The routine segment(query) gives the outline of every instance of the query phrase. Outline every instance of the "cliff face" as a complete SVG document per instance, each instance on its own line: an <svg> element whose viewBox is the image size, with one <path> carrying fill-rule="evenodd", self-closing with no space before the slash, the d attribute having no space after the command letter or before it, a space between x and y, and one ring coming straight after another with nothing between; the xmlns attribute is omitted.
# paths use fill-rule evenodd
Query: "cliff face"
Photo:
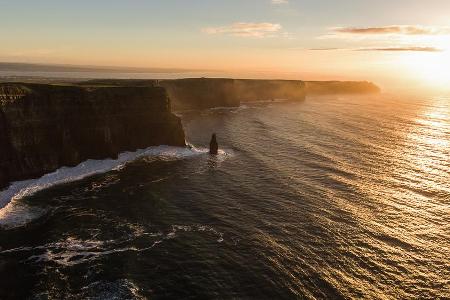
<svg viewBox="0 0 450 300"><path fill-rule="evenodd" d="M185 146L184 134L180 119L172 114L166 92L163 88L150 86L138 87L65 86L30 84L0 84L0 187L4 187L8 182L36 177L55 170L62 166L74 166L88 159L115 158L120 152L130 151L155 145Z"/></svg>
<svg viewBox="0 0 450 300"><path fill-rule="evenodd" d="M230 107L239 106L240 102L235 91L233 79L222 79L200 78L194 79L165 80L158 83L166 89L172 104L172 107L177 110L190 109L201 109L217 107Z"/></svg>
<svg viewBox="0 0 450 300"><path fill-rule="evenodd" d="M267 100L282 99L294 101L301 101L305 99L305 85L303 81L291 80L235 80L235 88L237 96L243 102L263 100Z"/></svg>
<svg viewBox="0 0 450 300"><path fill-rule="evenodd" d="M172 107L177 110L190 109L201 109L217 107L235 107L239 106L241 101L251 101L275 99L304 100L305 96L305 86L302 81L284 80L245 80L225 79L198 78L194 79L166 80L157 83L166 88L172 103Z"/></svg>

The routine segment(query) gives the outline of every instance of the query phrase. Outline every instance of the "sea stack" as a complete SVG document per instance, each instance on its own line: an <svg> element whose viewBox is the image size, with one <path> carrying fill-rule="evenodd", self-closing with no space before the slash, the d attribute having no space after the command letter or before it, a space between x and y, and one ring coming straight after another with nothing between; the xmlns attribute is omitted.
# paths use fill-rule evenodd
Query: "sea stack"
<svg viewBox="0 0 450 300"><path fill-rule="evenodd" d="M218 145L216 137L216 136L215 132L212 136L210 143L210 154L215 155L219 154L218 153Z"/></svg>

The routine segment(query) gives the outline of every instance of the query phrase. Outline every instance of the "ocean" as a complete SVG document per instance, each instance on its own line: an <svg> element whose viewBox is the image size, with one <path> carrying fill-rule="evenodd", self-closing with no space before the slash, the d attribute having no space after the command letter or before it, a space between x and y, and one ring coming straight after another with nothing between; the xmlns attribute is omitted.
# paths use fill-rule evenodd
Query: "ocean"
<svg viewBox="0 0 450 300"><path fill-rule="evenodd" d="M308 97L305 102L265 101L244 104L240 107L178 112L182 119L190 149L162 146L121 154L118 160L88 161L75 168L63 168L40 179L16 183L0 194L0 290L0 299L352 299L450 299L450 97L413 98L382 94L381 95ZM207 148L212 132L216 132L221 151L218 156L209 156Z"/></svg>

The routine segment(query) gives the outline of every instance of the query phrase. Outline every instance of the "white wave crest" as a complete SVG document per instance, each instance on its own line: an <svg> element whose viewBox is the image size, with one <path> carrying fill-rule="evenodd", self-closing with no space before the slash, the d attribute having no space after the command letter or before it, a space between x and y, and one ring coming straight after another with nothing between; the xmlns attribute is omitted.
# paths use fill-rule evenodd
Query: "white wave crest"
<svg viewBox="0 0 450 300"><path fill-rule="evenodd" d="M75 181L97 174L105 173L112 170L117 170L125 166L126 164L139 158L149 156L158 157L169 160L174 159L182 159L207 153L208 149L200 149L193 147L156 146L138 150L134 152L125 152L120 154L117 159L93 160L88 160L74 167L63 167L52 173L47 174L37 179L14 182L6 189L0 192L0 227L13 228L22 226L45 213L45 209L32 208L23 203L19 203L18 200L35 193L53 186Z"/></svg>

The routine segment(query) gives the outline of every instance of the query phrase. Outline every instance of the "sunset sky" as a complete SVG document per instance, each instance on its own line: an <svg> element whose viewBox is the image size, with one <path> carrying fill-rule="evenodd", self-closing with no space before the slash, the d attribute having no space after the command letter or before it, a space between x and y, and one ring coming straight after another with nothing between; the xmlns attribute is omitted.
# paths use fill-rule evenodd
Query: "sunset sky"
<svg viewBox="0 0 450 300"><path fill-rule="evenodd" d="M450 0L338 0L131 0L86 1L37 0L0 0L0 61L119 66L183 68L222 71L233 76L273 77L307 79L364 79L376 81L384 86L395 85L404 87L412 83L440 89L450 86Z"/></svg>

